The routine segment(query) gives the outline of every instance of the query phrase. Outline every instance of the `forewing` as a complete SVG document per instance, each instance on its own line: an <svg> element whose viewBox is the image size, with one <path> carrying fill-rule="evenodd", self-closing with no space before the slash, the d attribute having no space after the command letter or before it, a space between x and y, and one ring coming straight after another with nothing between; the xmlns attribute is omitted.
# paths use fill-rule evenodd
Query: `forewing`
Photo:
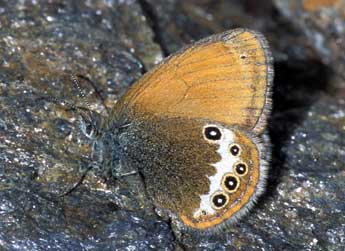
<svg viewBox="0 0 345 251"><path fill-rule="evenodd" d="M239 125L260 134L266 125L266 119L271 108L270 89L273 76L271 55L266 41L262 35L253 31L241 29L236 29L204 39L170 56L136 83L119 102L119 107L126 107L138 114L150 114L155 116L195 118L202 118L232 125Z"/></svg>

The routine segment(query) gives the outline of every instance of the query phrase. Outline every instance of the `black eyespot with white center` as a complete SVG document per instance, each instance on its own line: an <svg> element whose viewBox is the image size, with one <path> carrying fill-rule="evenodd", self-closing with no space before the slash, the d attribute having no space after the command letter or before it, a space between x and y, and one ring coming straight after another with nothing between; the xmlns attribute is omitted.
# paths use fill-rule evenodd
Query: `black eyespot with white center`
<svg viewBox="0 0 345 251"><path fill-rule="evenodd" d="M225 174L222 181L222 185L225 191L231 193L232 193L236 192L239 186L240 182L239 178L236 176L232 174Z"/></svg>
<svg viewBox="0 0 345 251"><path fill-rule="evenodd" d="M216 192L212 197L211 202L212 200L212 206L216 209L220 209L226 206L229 200L228 196L225 193L221 192Z"/></svg>
<svg viewBox="0 0 345 251"><path fill-rule="evenodd" d="M245 176L243 175L247 174L248 170L248 168L247 164L243 162L238 162L240 163L236 163L235 166L235 170L236 174L240 176Z"/></svg>
<svg viewBox="0 0 345 251"><path fill-rule="evenodd" d="M221 133L220 129L215 126L209 126L204 129L204 134L206 138L206 139L214 141L221 139L222 134Z"/></svg>
<svg viewBox="0 0 345 251"><path fill-rule="evenodd" d="M231 154L231 155L235 156L239 156L241 152L241 149L239 145L237 144L231 144L229 148L229 150Z"/></svg>

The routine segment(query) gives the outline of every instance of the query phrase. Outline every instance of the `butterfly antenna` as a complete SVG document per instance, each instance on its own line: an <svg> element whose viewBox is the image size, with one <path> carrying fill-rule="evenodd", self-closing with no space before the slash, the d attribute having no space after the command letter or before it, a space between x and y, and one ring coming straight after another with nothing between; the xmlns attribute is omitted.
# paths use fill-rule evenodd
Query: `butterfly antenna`
<svg viewBox="0 0 345 251"><path fill-rule="evenodd" d="M94 92L98 99L101 100L103 106L107 116L110 114L109 110L105 103L105 100L101 94L95 83L89 78L83 75L79 74L77 75L72 75L72 80L76 86L80 93L82 98L84 98L84 99L88 106L89 105L85 99L85 95L83 91L82 93L82 88L81 88L77 79L77 78L82 79L89 83L92 87L94 90Z"/></svg>
<svg viewBox="0 0 345 251"><path fill-rule="evenodd" d="M78 90L78 96L83 99L85 103L87 106L87 108L90 108L90 105L88 101L86 100L86 96L84 92L81 87L77 78L77 76L73 75L71 75L72 80L74 85L75 85Z"/></svg>
<svg viewBox="0 0 345 251"><path fill-rule="evenodd" d="M82 111L80 110L79 126L84 135L88 138L92 140L98 139L101 134L100 130L100 126L101 122L99 117L97 117L96 113L91 111L90 108L90 103L86 100L86 96L82 88L81 87L77 78L81 76L82 75L78 75L76 76L72 75L71 77L74 84L78 90L79 96L79 97L83 99L87 107L86 111ZM84 76L83 79L85 79ZM98 93L97 90L96 93Z"/></svg>
<svg viewBox="0 0 345 251"><path fill-rule="evenodd" d="M78 111L83 109L73 104L68 102L68 101L61 99L60 99L46 95L43 96L40 96L36 101L44 100L51 103L57 104L62 106L67 107L71 110L74 111Z"/></svg>
<svg viewBox="0 0 345 251"><path fill-rule="evenodd" d="M72 80L74 84L78 90L78 96L83 99L86 105L86 108L77 106L64 100L59 99L54 97L46 96L40 98L44 99L50 102L55 103L64 106L66 106L73 111L77 111L79 116L79 126L84 135L88 138L94 141L92 144L94 149L95 140L101 135L99 129L98 130L99 124L99 118L95 116L95 114L89 109L91 108L90 103L86 100L86 96L79 83L77 76L72 75ZM72 187L58 197L62 197L70 195L73 192L82 184L85 179L87 175L93 168L96 164L93 162L88 165L87 170L85 170L80 178Z"/></svg>

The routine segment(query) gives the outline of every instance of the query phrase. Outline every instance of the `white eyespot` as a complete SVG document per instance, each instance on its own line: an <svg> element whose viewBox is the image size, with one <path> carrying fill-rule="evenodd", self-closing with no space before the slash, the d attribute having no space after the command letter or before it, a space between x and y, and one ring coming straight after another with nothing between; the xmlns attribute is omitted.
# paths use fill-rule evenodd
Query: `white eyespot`
<svg viewBox="0 0 345 251"><path fill-rule="evenodd" d="M214 193L211 198L211 204L214 209L218 210L223 208L227 205L229 201L229 196L225 193L220 191L215 193Z"/></svg>
<svg viewBox="0 0 345 251"><path fill-rule="evenodd" d="M245 58L246 60L247 56L245 53L241 53L243 54L240 54L240 59L244 60Z"/></svg>
<svg viewBox="0 0 345 251"><path fill-rule="evenodd" d="M222 139L223 135L222 129L215 125L207 125L203 127L203 136L208 142L212 143L216 143L220 141Z"/></svg>
<svg viewBox="0 0 345 251"><path fill-rule="evenodd" d="M240 146L238 144L232 143L234 144L230 144L229 149L229 150L231 154L231 155L236 156L240 156L242 150Z"/></svg>
<svg viewBox="0 0 345 251"><path fill-rule="evenodd" d="M239 178L235 175L231 173L228 173L224 175L222 179L222 187L225 191L229 193L233 193L237 191L239 187L240 183L240 182Z"/></svg>
<svg viewBox="0 0 345 251"><path fill-rule="evenodd" d="M211 130L210 135L213 137L217 136L217 132L216 131L212 131Z"/></svg>
<svg viewBox="0 0 345 251"><path fill-rule="evenodd" d="M236 165L233 166L233 170L237 175L241 177L241 176L245 176L248 172L248 165L244 162L240 161L234 164Z"/></svg>

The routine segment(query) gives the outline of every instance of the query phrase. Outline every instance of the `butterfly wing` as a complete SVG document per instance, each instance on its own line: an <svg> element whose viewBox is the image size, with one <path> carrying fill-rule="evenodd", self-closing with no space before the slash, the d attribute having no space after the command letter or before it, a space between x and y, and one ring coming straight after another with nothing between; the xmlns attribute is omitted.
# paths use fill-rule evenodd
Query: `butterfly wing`
<svg viewBox="0 0 345 251"><path fill-rule="evenodd" d="M137 114L148 114L160 117L204 118L222 123L240 126L260 134L266 125L266 119L271 106L270 91L273 75L272 60L267 43L263 36L256 32L244 29L236 29L209 37L181 50L166 59L154 69L143 76L127 93L119 102L120 109L125 108Z"/></svg>
<svg viewBox="0 0 345 251"><path fill-rule="evenodd" d="M136 83L117 104L114 111L118 122L125 118L129 126L123 129L119 141L122 151L122 158L141 172L144 178L148 193L157 207L171 212L179 218L185 226L195 229L206 230L224 226L245 214L259 195L263 192L269 155L269 146L261 138L271 106L271 89L273 74L271 55L266 41L260 33L243 29L236 29L204 39L170 56Z"/></svg>
<svg viewBox="0 0 345 251"><path fill-rule="evenodd" d="M174 220L178 218L184 227L205 231L210 231L222 229L246 214L264 190L267 168L267 162L269 158L269 146L254 134L245 130L200 119L176 118L153 118L145 120L135 121L121 135L120 144L122 148L121 158L129 165L140 171L145 180L146 191L157 208L167 210Z"/></svg>

